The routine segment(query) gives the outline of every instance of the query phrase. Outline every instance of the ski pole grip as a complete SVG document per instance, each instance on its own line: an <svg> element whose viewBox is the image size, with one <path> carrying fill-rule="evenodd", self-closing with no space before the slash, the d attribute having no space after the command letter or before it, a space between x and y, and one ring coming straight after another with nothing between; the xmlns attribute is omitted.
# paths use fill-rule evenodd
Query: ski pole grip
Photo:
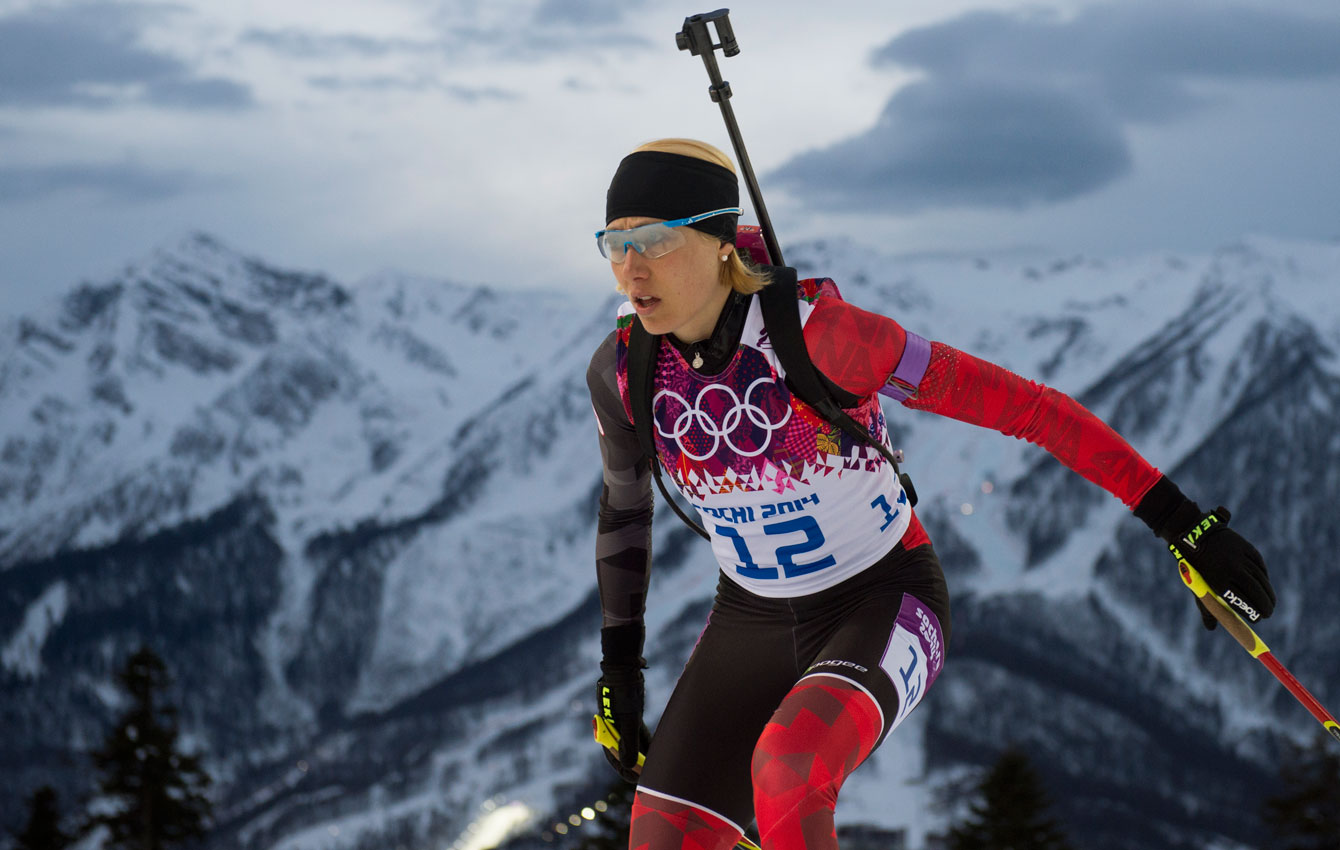
<svg viewBox="0 0 1340 850"><path fill-rule="evenodd" d="M1210 614L1250 653L1254 655L1258 654L1258 644L1264 646L1254 632L1241 619L1237 614L1229 610L1217 595L1211 595L1208 601L1203 602Z"/></svg>
<svg viewBox="0 0 1340 850"><path fill-rule="evenodd" d="M1179 568L1183 581L1198 598L1206 609L1245 650L1256 658L1269 649L1256 634L1208 585L1200 574L1179 553L1174 552L1178 557Z"/></svg>

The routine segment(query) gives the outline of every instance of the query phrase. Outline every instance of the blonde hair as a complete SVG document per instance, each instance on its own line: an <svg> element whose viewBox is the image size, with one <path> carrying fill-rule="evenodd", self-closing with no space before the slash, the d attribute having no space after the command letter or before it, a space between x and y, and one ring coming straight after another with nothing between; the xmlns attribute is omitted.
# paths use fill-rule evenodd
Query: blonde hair
<svg viewBox="0 0 1340 850"><path fill-rule="evenodd" d="M692 157L714 163L738 174L729 156L711 144L697 140L685 138L664 138L645 143L634 149L633 153L648 151L668 153ZM749 294L756 293L771 281L768 273L743 260L739 252L732 251L727 260L721 264L719 282L740 293ZM709 240L720 242L717 237L689 228L691 232Z"/></svg>

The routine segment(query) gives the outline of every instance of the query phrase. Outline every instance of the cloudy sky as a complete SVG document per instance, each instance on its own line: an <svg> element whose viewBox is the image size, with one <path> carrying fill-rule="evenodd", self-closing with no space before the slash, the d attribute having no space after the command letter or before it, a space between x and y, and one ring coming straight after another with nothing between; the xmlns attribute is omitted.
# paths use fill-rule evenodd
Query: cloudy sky
<svg viewBox="0 0 1340 850"><path fill-rule="evenodd" d="M604 189L620 156L651 138L686 134L730 147L701 62L674 47L683 17L710 8L637 0L286 0L56 1L0 0L0 314L9 314L85 278L97 278L194 229L281 265L325 271L346 282L386 269L502 286L609 288L612 280L590 237L602 220ZM897 252L1040 250L1110 255L1155 250L1204 251L1249 232L1328 240L1340 238L1340 10L1334 0L1027 2L975 0L813 2L744 0L730 5L741 54L719 61L781 242L843 233Z"/></svg>

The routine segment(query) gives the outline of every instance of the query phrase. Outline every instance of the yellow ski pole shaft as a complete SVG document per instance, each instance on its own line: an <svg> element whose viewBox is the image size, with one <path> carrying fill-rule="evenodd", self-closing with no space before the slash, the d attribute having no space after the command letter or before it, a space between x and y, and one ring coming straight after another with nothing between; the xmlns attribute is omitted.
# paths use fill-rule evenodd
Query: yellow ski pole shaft
<svg viewBox="0 0 1340 850"><path fill-rule="evenodd" d="M593 729L595 740L603 746L617 754L619 741L619 736L617 732L602 715L596 713L593 717ZM762 850L759 846L742 834L736 846L748 850ZM640 771L645 761L645 754L639 752L637 762L637 770Z"/></svg>
<svg viewBox="0 0 1340 850"><path fill-rule="evenodd" d="M1323 726L1331 736L1340 741L1340 723L1273 655L1269 648L1240 616L1230 608L1227 602L1210 588L1203 578L1174 547L1173 554L1177 557L1183 582L1199 598L1206 609L1243 647L1249 654L1258 659Z"/></svg>

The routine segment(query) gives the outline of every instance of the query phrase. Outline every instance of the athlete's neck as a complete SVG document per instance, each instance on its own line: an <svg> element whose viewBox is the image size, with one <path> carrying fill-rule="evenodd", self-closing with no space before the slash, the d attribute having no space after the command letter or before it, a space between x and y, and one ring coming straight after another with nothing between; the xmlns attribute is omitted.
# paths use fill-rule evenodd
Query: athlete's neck
<svg viewBox="0 0 1340 850"><path fill-rule="evenodd" d="M694 370L705 375L715 375L722 371L732 360L739 344L751 297L730 291L727 299L720 311L711 334L705 338L691 343L684 342L674 334L668 335L669 341L684 357Z"/></svg>
<svg viewBox="0 0 1340 850"><path fill-rule="evenodd" d="M719 286L700 310L681 327L670 333L678 341L685 344L696 343L709 338L713 335L714 329L720 325L725 305L729 302L732 291L729 287Z"/></svg>

